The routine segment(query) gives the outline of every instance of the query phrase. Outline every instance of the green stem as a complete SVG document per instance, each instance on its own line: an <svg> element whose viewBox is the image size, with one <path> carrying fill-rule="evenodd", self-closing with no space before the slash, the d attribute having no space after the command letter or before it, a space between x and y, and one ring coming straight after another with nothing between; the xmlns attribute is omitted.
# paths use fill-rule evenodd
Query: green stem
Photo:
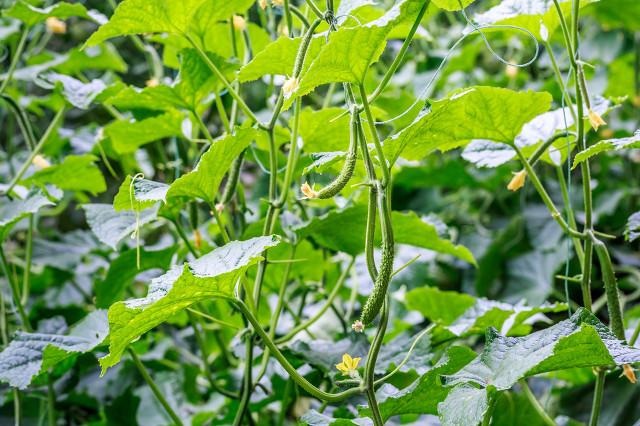
<svg viewBox="0 0 640 426"><path fill-rule="evenodd" d="M551 426L557 426L556 422L548 415L536 397L531 390L527 383L526 379L520 379L519 383L526 397L537 413L546 425Z"/></svg>
<svg viewBox="0 0 640 426"><path fill-rule="evenodd" d="M590 239L593 243L593 247L599 260L603 282L605 287L605 293L607 297L607 304L611 329L618 339L625 341L625 335L623 317L621 308L617 283L611 260L605 244L590 233Z"/></svg>
<svg viewBox="0 0 640 426"><path fill-rule="evenodd" d="M313 0L305 0L310 10L320 19L324 19L324 14L318 7Z"/></svg>
<svg viewBox="0 0 640 426"><path fill-rule="evenodd" d="M143 378L157 399L171 418L175 424L182 426L183 423L165 398L163 394L147 371L139 358L133 349L129 348L128 347L128 351L136 367Z"/></svg>
<svg viewBox="0 0 640 426"><path fill-rule="evenodd" d="M362 104L370 130L373 138L374 144L382 172L383 178L381 183L384 191L390 183L390 173L379 136L375 124L374 118L371 111L364 86L360 83L359 87Z"/></svg>
<svg viewBox="0 0 640 426"><path fill-rule="evenodd" d="M300 98L298 98L295 103L294 109L293 124L291 131L291 138L289 151L281 193L277 203L278 207L282 207L287 199L298 157L298 133L299 127L301 106L302 102Z"/></svg>
<svg viewBox="0 0 640 426"><path fill-rule="evenodd" d="M18 44L14 53L8 70L5 78L0 86L0 94L3 93L12 78L23 51L25 46L29 31L29 27L25 26L20 37Z"/></svg>
<svg viewBox="0 0 640 426"><path fill-rule="evenodd" d="M589 426L597 426L600 413L603 395L604 391L605 375L605 370L599 370L596 377L593 401L592 402L592 408L590 417Z"/></svg>
<svg viewBox="0 0 640 426"><path fill-rule="evenodd" d="M51 426L56 426L55 396L55 392L53 384L53 380L51 375L49 372L47 379L47 401L48 413L47 411L48 425Z"/></svg>
<svg viewBox="0 0 640 426"><path fill-rule="evenodd" d="M575 218L575 213L574 213L569 195L567 183L563 171L562 167L558 166L556 168L559 183L567 216L568 223L571 228L577 229L577 224ZM583 265L584 259L584 253L581 241L575 237L571 237L580 265ZM590 310L585 303L584 307Z"/></svg>
<svg viewBox="0 0 640 426"><path fill-rule="evenodd" d="M31 152L29 156L18 171L4 192L8 195L17 184L29 167L36 156L42 149L63 116L65 109L63 106L56 114L37 144Z"/></svg>
<svg viewBox="0 0 640 426"><path fill-rule="evenodd" d="M279 349L275 343L269 337L266 331L261 327L257 318L253 315L242 301L237 300L230 301L239 309L252 326L254 330L260 337L273 355L290 376L300 387L313 396L324 401L333 402L339 402L344 400L351 396L361 393L364 390L358 387L349 389L338 393L330 393L323 391L312 384L299 373L289 362L285 355Z"/></svg>
<svg viewBox="0 0 640 426"><path fill-rule="evenodd" d="M196 50L199 55L209 68L223 84L229 93L238 104L239 106L247 116L253 123L260 123L259 119L255 115L251 109L247 105L231 84L217 66L213 63L209 57L190 35L186 34L184 35L189 42Z"/></svg>
<svg viewBox="0 0 640 426"><path fill-rule="evenodd" d="M284 12L285 21L287 29L287 33L289 37L293 37L293 24L291 12L290 7L290 0L284 0L283 6Z"/></svg>
<svg viewBox="0 0 640 426"><path fill-rule="evenodd" d="M352 258L347 266L343 271L323 306L310 318L296 326L288 333L274 342L277 344L281 344L290 340L300 332L306 329L320 319L330 307L341 289L356 259Z"/></svg>
<svg viewBox="0 0 640 426"><path fill-rule="evenodd" d="M26 240L25 252L25 263L23 271L23 282L21 298L21 302L23 305L27 303L29 297L30 291L30 279L32 262L33 234L34 224L35 220L33 214L30 214L28 218L28 224Z"/></svg>
<svg viewBox="0 0 640 426"><path fill-rule="evenodd" d="M373 103L383 92L391 79L402 62L418 28L427 10L431 0L425 0L422 7L418 13L412 26L395 58L380 82L372 94L368 98L368 103Z"/></svg>
<svg viewBox="0 0 640 426"><path fill-rule="evenodd" d="M5 255L4 249L0 241L0 261L2 265L2 268L10 288L14 304L15 305L21 320L23 329L28 332L32 332L32 329L29 318L21 301L18 286L11 272L10 266Z"/></svg>
<svg viewBox="0 0 640 426"><path fill-rule="evenodd" d="M387 294L382 306L380 322L366 360L365 371L365 382L367 398L374 422L375 426L383 426L384 422L376 399L375 390L375 366L380 349L382 345L388 322L389 312L389 298Z"/></svg>
<svg viewBox="0 0 640 426"><path fill-rule="evenodd" d="M22 415L21 396L21 392L17 389L13 389L14 409L14 425L17 426L21 426L22 424Z"/></svg>
<svg viewBox="0 0 640 426"><path fill-rule="evenodd" d="M577 119L576 112L574 109L573 104L571 97L568 92L564 82L562 74L557 64L556 58L552 48L549 42L545 42L546 49L550 59L554 73L566 103L568 104L570 111L575 123L577 123Z"/></svg>
<svg viewBox="0 0 640 426"><path fill-rule="evenodd" d="M527 159L516 145L511 145L518 156L534 186L546 207L550 211L551 215L565 232L571 236L583 239L587 236L569 227L569 225L565 221L541 183L535 171Z"/></svg>

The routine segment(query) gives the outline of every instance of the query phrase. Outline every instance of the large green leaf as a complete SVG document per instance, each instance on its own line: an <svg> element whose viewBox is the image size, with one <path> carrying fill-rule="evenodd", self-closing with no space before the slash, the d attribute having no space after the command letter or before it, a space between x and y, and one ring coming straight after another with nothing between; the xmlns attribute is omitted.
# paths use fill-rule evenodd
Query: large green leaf
<svg viewBox="0 0 640 426"><path fill-rule="evenodd" d="M490 385L499 390L509 389L521 378L547 372L579 367L613 366L640 362L640 349L634 348L617 339L608 328L587 310L580 308L572 317L548 328L523 337L503 337L494 328L487 331L487 340L483 353L472 362L457 373L448 377L448 384L473 383L485 387Z"/></svg>
<svg viewBox="0 0 640 426"><path fill-rule="evenodd" d="M48 167L38 171L22 182L25 184L50 185L54 185L64 190L77 191L86 191L94 195L106 191L106 182L100 170L94 163L99 159L92 155L69 155L63 159L62 163Z"/></svg>
<svg viewBox="0 0 640 426"><path fill-rule="evenodd" d="M135 152L140 146L163 138L182 135L182 124L185 119L185 115L177 111L172 111L161 115L137 121L126 119L117 120L104 127L104 134L110 138L113 148L118 153L123 154Z"/></svg>
<svg viewBox="0 0 640 426"><path fill-rule="evenodd" d="M0 355L0 380L7 382L12 386L22 389L26 388L36 376L75 354L89 352L103 341L109 333L106 310L98 310L91 313L73 327L67 335L17 332L14 338Z"/></svg>
<svg viewBox="0 0 640 426"><path fill-rule="evenodd" d="M86 42L87 46L95 45L110 38L123 35L164 32L171 33L186 33L189 29L192 18L200 6L206 3L213 5L211 0L158 0L154 1L138 0L126 0L119 4L110 20L99 28Z"/></svg>
<svg viewBox="0 0 640 426"><path fill-rule="evenodd" d="M623 28L632 31L640 31L640 3L635 0L608 0L597 3L591 10L593 17L604 24L606 28Z"/></svg>
<svg viewBox="0 0 640 426"><path fill-rule="evenodd" d="M298 133L302 139L304 151L308 153L319 152L346 151L349 144L349 116L343 114L344 110L342 108L334 107L316 111L309 109L305 109L300 112Z"/></svg>
<svg viewBox="0 0 640 426"><path fill-rule="evenodd" d="M441 8L449 11L453 11L460 10L465 8L476 0L433 0L433 3L437 6Z"/></svg>
<svg viewBox="0 0 640 426"><path fill-rule="evenodd" d="M572 167L573 168L577 167L581 162L585 161L594 156L606 151L640 148L640 130L637 130L633 136L624 138L603 140L576 154L574 160Z"/></svg>
<svg viewBox="0 0 640 426"><path fill-rule="evenodd" d="M308 223L298 228L297 232L300 237L311 237L318 243L333 250L345 252L354 255L361 253L364 249L364 238L366 223L366 207L360 205L331 212L323 216L314 218ZM413 212L404 213L398 212L392 212L392 219L396 243L413 245L460 258L475 265L475 260L469 250L465 247L454 243L439 236L436 226L420 218ZM349 232L335 232L341 229L349 229Z"/></svg>
<svg viewBox="0 0 640 426"><path fill-rule="evenodd" d="M224 136L216 140L203 155L193 171L182 176L172 183L166 197L176 197L180 196L200 198L210 203L215 202L220 184L224 176L230 167L234 159L255 139L256 129L238 129L235 134Z"/></svg>
<svg viewBox="0 0 640 426"><path fill-rule="evenodd" d="M277 236L256 237L246 241L234 241L182 266L176 266L163 275L151 281L147 297L115 303L109 310L110 342L110 353L99 360L103 371L119 362L122 354L129 344L140 336L194 303L215 298L232 298L235 284L249 267L259 261L264 250L277 245L280 240Z"/></svg>
<svg viewBox="0 0 640 426"><path fill-rule="evenodd" d="M421 115L408 127L399 133L385 140L384 148L388 155L387 158L394 160L399 156L412 160L419 160L437 149L444 151L465 145L474 139L482 139L509 144L513 143L525 124L550 108L551 97L548 93L528 92L515 92L504 88L478 86L457 91L445 99L433 102L429 111Z"/></svg>
<svg viewBox="0 0 640 426"><path fill-rule="evenodd" d="M95 79L86 83L69 76L52 72L40 76L40 79L50 83L54 86L57 84L62 87L61 91L66 100L72 105L80 109L88 109L91 104L101 93L107 89L107 85L101 79Z"/></svg>
<svg viewBox="0 0 640 426"><path fill-rule="evenodd" d="M56 4L42 8L37 7L22 0L18 0L9 8L2 12L3 15L21 20L28 26L32 26L45 20L50 17L54 17L62 19L77 16L87 18L100 20L100 14L93 14L87 11L85 7L79 3L57 2Z"/></svg>
<svg viewBox="0 0 640 426"><path fill-rule="evenodd" d="M131 211L115 211L111 204L85 204L81 206L85 212L87 221L91 229L98 239L116 251L119 242L126 237L131 236L136 229L150 222L156 218L157 208L145 210L139 213Z"/></svg>
<svg viewBox="0 0 640 426"><path fill-rule="evenodd" d="M398 390L388 390L392 386L387 385L378 391L379 399L379 407L382 415L385 420L397 415L412 414L437 414L438 403L444 400L451 389L442 385L440 376L453 374L473 360L476 354L470 349L462 346L451 346L435 365L404 389ZM360 410L361 414L370 415L370 409Z"/></svg>

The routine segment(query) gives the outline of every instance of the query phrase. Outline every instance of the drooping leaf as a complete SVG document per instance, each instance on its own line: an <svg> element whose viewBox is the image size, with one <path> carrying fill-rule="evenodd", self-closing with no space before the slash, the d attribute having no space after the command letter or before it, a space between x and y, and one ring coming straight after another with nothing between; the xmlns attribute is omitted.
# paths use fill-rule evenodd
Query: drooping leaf
<svg viewBox="0 0 640 426"><path fill-rule="evenodd" d="M278 244L280 240L277 236L256 237L246 241L234 241L182 266L176 266L163 275L151 281L147 297L115 303L109 310L110 342L109 354L99 360L103 371L119 362L123 352L132 341L180 311L199 301L209 300L213 298L232 298L234 287L247 268L260 260L263 251Z"/></svg>
<svg viewBox="0 0 640 426"><path fill-rule="evenodd" d="M36 213L42 207L55 205L52 201L40 192L33 192L28 194L22 199L16 197L11 200L7 199L3 196L0 205L0 241L3 241L9 233L14 225L30 214Z"/></svg>
<svg viewBox="0 0 640 426"><path fill-rule="evenodd" d="M46 20L47 18L52 17L63 19L76 16L91 19L90 14L82 4L78 3L58 2L50 6L42 8L37 7L23 0L17 0L11 7L3 11L3 15L17 19L23 22L28 26L32 26ZM95 18L100 15L94 15Z"/></svg>
<svg viewBox="0 0 640 426"><path fill-rule="evenodd" d="M433 102L430 111L420 116L408 127L399 133L385 140L384 147L388 159L394 160L399 156L412 160L421 159L436 149L444 151L465 145L474 139L483 139L508 144L512 144L524 125L538 115L548 110L551 102L551 97L548 93L526 92L516 92L502 88L478 86L456 92L442 100Z"/></svg>
<svg viewBox="0 0 640 426"><path fill-rule="evenodd" d="M592 314L581 307L572 317L547 328L523 337L503 337L494 328L487 331L487 340L483 353L463 369L448 378L448 384L473 383L485 387L490 385L499 390L509 389L521 378L547 372L578 367L613 366L640 362L640 349L633 348L616 338L609 329Z"/></svg>
<svg viewBox="0 0 640 426"><path fill-rule="evenodd" d="M256 129L238 129L235 134L224 136L216 140L203 155L193 171L182 176L172 183L166 197L194 197L203 199L211 204L215 201L221 181L235 158L255 139Z"/></svg>
<svg viewBox="0 0 640 426"><path fill-rule="evenodd" d="M632 242L639 238L640 238L640 211L631 215L628 219L625 230L625 236L628 241Z"/></svg>
<svg viewBox="0 0 640 426"><path fill-rule="evenodd" d="M81 109L88 109L90 105L108 86L101 79L95 79L87 83L84 83L72 77L57 73L52 72L42 75L40 78L54 86L58 83L62 88L62 93L66 100L72 105Z"/></svg>
<svg viewBox="0 0 640 426"><path fill-rule="evenodd" d="M63 190L76 191L85 191L95 195L106 191L106 183L101 171L94 163L99 159L92 155L69 155L63 159L62 163L50 166L36 172L28 178L23 181L23 184L54 185Z"/></svg>
<svg viewBox="0 0 640 426"><path fill-rule="evenodd" d="M345 252L354 255L361 253L364 249L364 238L366 223L366 207L360 205L337 211L333 211L323 216L314 218L309 223L298 228L297 232L301 238L311 236L320 244L333 250ZM457 245L448 240L440 238L436 226L422 219L412 212L405 213L397 212L392 212L392 221L394 229L395 242L401 244L407 244L454 256L475 265L475 260L469 250L465 246ZM336 229L349 229L349 232L335 232Z"/></svg>
<svg viewBox="0 0 640 426"><path fill-rule="evenodd" d="M73 327L67 335L17 332L14 338L0 355L0 380L7 382L12 386L22 389L26 388L36 376L77 353L85 353L90 351L102 342L109 333L106 310L96 310L88 315Z"/></svg>
<svg viewBox="0 0 640 426"><path fill-rule="evenodd" d="M140 255L140 264L138 269L137 260L138 254L136 249L127 250L110 262L108 271L104 281L98 281L95 285L95 303L98 308L108 308L110 305L123 298L125 291L133 282L137 274L150 269L159 269L166 270L170 265L171 260L175 252L175 245L162 250L150 251L141 248Z"/></svg>
<svg viewBox="0 0 640 426"><path fill-rule="evenodd" d="M640 130L637 130L633 136L624 138L603 140L576 154L573 161L572 169L576 167L582 162L594 156L606 151L640 148Z"/></svg>
<svg viewBox="0 0 640 426"><path fill-rule="evenodd" d="M118 153L123 154L135 152L140 146L163 138L182 135L182 123L185 118L184 114L177 111L172 111L161 115L136 121L125 119L116 120L104 127L104 134L110 138L114 150Z"/></svg>
<svg viewBox="0 0 640 426"><path fill-rule="evenodd" d="M89 226L98 239L116 251L119 242L123 239L132 235L138 226L142 226L150 222L156 218L157 212L157 208L144 210L138 213L131 211L115 211L111 204L85 204L81 206L84 209ZM136 220L136 214L140 215Z"/></svg>
<svg viewBox="0 0 640 426"><path fill-rule="evenodd" d="M130 210L134 210L138 211L152 207L161 201L166 203L166 196L169 189L169 185L141 178L136 178L132 186L132 176L127 176L121 185L118 192L114 198L113 207L115 211Z"/></svg>

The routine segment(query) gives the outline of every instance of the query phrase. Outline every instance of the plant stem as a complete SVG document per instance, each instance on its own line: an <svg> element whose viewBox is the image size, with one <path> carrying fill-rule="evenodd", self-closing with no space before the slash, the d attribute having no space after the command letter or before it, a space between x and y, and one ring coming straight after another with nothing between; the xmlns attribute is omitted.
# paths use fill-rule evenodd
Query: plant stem
<svg viewBox="0 0 640 426"><path fill-rule="evenodd" d="M34 218L34 214L30 214L28 218L28 224L26 240L25 252L25 263L23 271L23 282L21 298L21 302L23 305L27 303L29 297L30 291L30 276L32 263L33 233L34 224L35 220Z"/></svg>
<svg viewBox="0 0 640 426"><path fill-rule="evenodd" d="M181 420L170 405L157 385L149 374L139 358L135 352L132 348L128 348L128 351L136 367L143 378L157 399L171 418L175 424L182 426L183 424Z"/></svg>
<svg viewBox="0 0 640 426"><path fill-rule="evenodd" d="M8 262L4 252L4 248L2 246L2 242L0 242L0 262L1 262L3 271L5 275L11 291L14 305L15 305L21 320L23 329L28 332L32 332L32 329L29 318L24 309L19 292L18 285L15 281Z"/></svg>
<svg viewBox="0 0 640 426"><path fill-rule="evenodd" d="M605 287L605 291L607 299L607 304L611 329L618 339L625 341L625 334L622 310L621 309L617 283L611 260L607 249L604 243L591 234L591 240L596 253L599 260L602 277Z"/></svg>
<svg viewBox="0 0 640 426"><path fill-rule="evenodd" d="M520 379L519 383L526 397L537 413L546 425L551 426L557 426L556 422L548 415L536 397L531 390L527 383L526 379Z"/></svg>
<svg viewBox="0 0 640 426"><path fill-rule="evenodd" d="M0 86L0 94L2 94L11 80L21 56L24 49L30 28L27 26L25 26L20 37L18 44L14 53L9 67L5 78Z"/></svg>
<svg viewBox="0 0 640 426"><path fill-rule="evenodd" d="M371 111L364 86L361 83L359 86L361 101L371 133L373 138L374 144L382 172L383 177L381 184L384 191L390 183L390 173L379 136L375 124L374 118Z"/></svg>
<svg viewBox="0 0 640 426"><path fill-rule="evenodd" d="M600 413L602 400L603 396L605 379L605 370L599 370L596 377L595 387L589 424L589 426L597 426Z"/></svg>
<svg viewBox="0 0 640 426"><path fill-rule="evenodd" d="M568 223L571 228L577 229L577 224L575 218L575 213L574 213L569 195L567 183L561 166L557 166L556 169L559 183L567 216ZM584 253L581 241L575 237L571 237L573 242L574 248L580 264L582 267L584 260ZM591 310L586 303L584 306ZM590 293L588 299L590 302Z"/></svg>
<svg viewBox="0 0 640 426"><path fill-rule="evenodd" d="M259 119L254 114L224 75L194 39L189 34L184 34L188 42L194 47L201 58L209 68L223 84L229 93L238 104L239 106L247 116L253 123L260 123Z"/></svg>
<svg viewBox="0 0 640 426"><path fill-rule="evenodd" d="M416 16L415 20L401 47L396 56L373 93L368 98L368 102L373 103L383 92L403 60L407 51L422 20L427 10L431 0L425 0L422 7Z"/></svg>
<svg viewBox="0 0 640 426"><path fill-rule="evenodd" d="M389 298L387 293L381 311L380 323L368 354L365 367L365 383L368 402L371 410L375 426L383 426L384 424L376 398L375 391L375 366L378 354L382 345L388 322L389 312Z"/></svg>
<svg viewBox="0 0 640 426"><path fill-rule="evenodd" d="M330 393L323 391L312 384L297 372L296 368L292 366L276 345L270 338L268 334L260 325L257 319L242 301L234 299L231 301L242 313L252 326L254 330L260 337L273 355L290 376L300 387L313 396L324 401L333 402L339 402L363 391L360 387L353 388L337 393Z"/></svg>
<svg viewBox="0 0 640 426"><path fill-rule="evenodd" d="M322 317L325 312L329 309L338 294L352 267L355 262L355 258L352 257L347 267L343 271L324 304L314 315L305 321L299 324L283 337L276 339L275 344L281 344L287 342L300 332L306 329Z"/></svg>
<svg viewBox="0 0 640 426"><path fill-rule="evenodd" d="M47 411L48 425L51 426L56 426L56 422L55 399L55 390L53 384L53 380L51 375L49 372L47 379L47 401L48 413Z"/></svg>

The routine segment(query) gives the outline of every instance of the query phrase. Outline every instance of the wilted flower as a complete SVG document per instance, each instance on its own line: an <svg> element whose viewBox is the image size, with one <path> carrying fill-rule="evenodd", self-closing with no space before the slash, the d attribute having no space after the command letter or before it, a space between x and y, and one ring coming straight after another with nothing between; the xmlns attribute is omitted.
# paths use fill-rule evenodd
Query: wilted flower
<svg viewBox="0 0 640 426"><path fill-rule="evenodd" d="M527 174L526 170L522 170L519 172L514 174L514 176L507 186L508 189L515 192L524 186Z"/></svg>
<svg viewBox="0 0 640 426"><path fill-rule="evenodd" d="M623 367L623 372L624 376L628 379L630 383L635 384L637 383L637 381L634 370L633 369L629 364L624 364Z"/></svg>
<svg viewBox="0 0 640 426"><path fill-rule="evenodd" d="M301 187L301 191L307 198L312 199L317 198L318 194L309 184L305 182Z"/></svg>
<svg viewBox="0 0 640 426"><path fill-rule="evenodd" d="M360 357L352 358L349 354L345 353L342 358L342 362L340 364L336 364L336 368L344 374L342 375L348 375L355 379L358 375L357 368L359 363L361 359Z"/></svg>
<svg viewBox="0 0 640 426"><path fill-rule="evenodd" d="M601 125L605 125L607 124L602 118L599 114L590 109L589 110L588 115L589 121L594 130L598 130L598 129Z"/></svg>
<svg viewBox="0 0 640 426"><path fill-rule="evenodd" d="M46 20L46 26L48 31L54 34L65 34L67 29L66 23L63 21L55 17L48 17Z"/></svg>

